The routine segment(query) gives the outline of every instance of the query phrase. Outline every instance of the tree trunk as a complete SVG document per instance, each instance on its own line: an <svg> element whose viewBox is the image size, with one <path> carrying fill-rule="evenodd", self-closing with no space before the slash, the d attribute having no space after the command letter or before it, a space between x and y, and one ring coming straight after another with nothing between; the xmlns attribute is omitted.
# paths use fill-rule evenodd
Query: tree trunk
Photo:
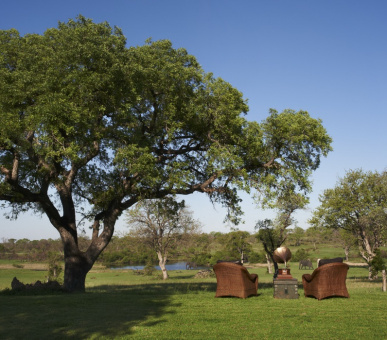
<svg viewBox="0 0 387 340"><path fill-rule="evenodd" d="M270 260L268 255L266 253L265 256L267 261L267 265L268 273L270 274L274 273L272 271L272 264Z"/></svg>
<svg viewBox="0 0 387 340"><path fill-rule="evenodd" d="M99 221L95 221L93 228L93 234L91 242L86 252L84 252L79 249L76 231L76 228L70 229L61 228L60 233L64 248L65 271L64 272L64 289L69 292L85 292L85 282L86 276L94 264L100 254L109 242L113 233L115 220L114 215L111 220L106 219L104 222L104 231L99 235Z"/></svg>
<svg viewBox="0 0 387 340"><path fill-rule="evenodd" d="M375 252L374 254L373 249L371 246L371 244L366 234L364 229L361 226L358 236L360 240L359 248L361 257L366 261L369 267L369 279L370 281L376 279L374 278L377 278L372 275L372 266L370 265L372 260L375 256Z"/></svg>
<svg viewBox="0 0 387 340"><path fill-rule="evenodd" d="M273 280L274 279L276 279L278 275L279 270L278 269L278 265L276 261L274 259L273 253L271 253L269 254L272 264L273 262L274 268Z"/></svg>
<svg viewBox="0 0 387 340"><path fill-rule="evenodd" d="M77 238L76 230L61 228L60 233L64 249L64 260L65 264L64 273L64 290L71 292L85 292L85 282L86 276L89 271L92 267L97 257L87 257L85 253L79 250Z"/></svg>
<svg viewBox="0 0 387 340"><path fill-rule="evenodd" d="M274 267L274 272L273 279L276 279L278 275L279 269L278 271L278 266L277 261L276 263L273 259Z"/></svg>
<svg viewBox="0 0 387 340"><path fill-rule="evenodd" d="M365 248L364 243L361 245L359 245L359 251L361 256L365 261L368 265L368 271L369 269L368 278L371 281L375 279L376 277L373 276L371 262L375 255L375 254L368 250L364 250Z"/></svg>
<svg viewBox="0 0 387 340"><path fill-rule="evenodd" d="M167 257L162 255L160 252L158 252L159 264L160 267L162 272L163 280L164 280L168 279L168 275L166 267Z"/></svg>
<svg viewBox="0 0 387 340"><path fill-rule="evenodd" d="M382 269L382 291L385 292L386 292L387 286L386 272L385 268L383 271Z"/></svg>
<svg viewBox="0 0 387 340"><path fill-rule="evenodd" d="M77 254L69 256L65 256L64 286L64 289L69 292L85 292L85 282L86 276L89 271L92 267L93 264L90 264L82 253Z"/></svg>

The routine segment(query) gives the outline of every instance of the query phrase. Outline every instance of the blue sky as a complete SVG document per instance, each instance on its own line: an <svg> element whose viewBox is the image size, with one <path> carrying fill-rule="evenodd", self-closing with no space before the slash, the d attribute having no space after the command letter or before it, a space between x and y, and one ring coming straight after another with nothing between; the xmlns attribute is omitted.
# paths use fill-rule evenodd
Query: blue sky
<svg viewBox="0 0 387 340"><path fill-rule="evenodd" d="M126 36L128 46L142 45L147 38L171 40L175 48L184 47L197 58L204 70L224 79L241 91L248 100L250 111L246 119L262 121L271 107L281 111L287 108L308 111L313 117L322 119L325 127L333 139L333 152L323 159L320 167L313 175L314 188L309 209L296 214L299 226L307 228L307 220L318 203L318 196L325 189L333 187L339 178L344 176L347 170L361 168L365 170L380 171L387 169L387 19L387 0L327 0L321 1L299 0L245 0L239 1L221 0L132 0L32 1L2 1L0 16L0 29L16 28L22 35L29 33L42 33L48 28L57 26L58 21L66 21L80 14L97 22L106 21L121 28ZM39 218L26 214L17 221L10 222L0 215L0 238L24 238L35 239L60 237L45 217ZM223 224L224 210L220 207L213 207L206 197L196 194L186 200L198 219L204 224L203 231L230 231L230 226ZM253 201L243 194L246 223L237 227L252 232L256 221L272 215L257 209ZM123 218L118 224L117 231L122 233L127 231Z"/></svg>

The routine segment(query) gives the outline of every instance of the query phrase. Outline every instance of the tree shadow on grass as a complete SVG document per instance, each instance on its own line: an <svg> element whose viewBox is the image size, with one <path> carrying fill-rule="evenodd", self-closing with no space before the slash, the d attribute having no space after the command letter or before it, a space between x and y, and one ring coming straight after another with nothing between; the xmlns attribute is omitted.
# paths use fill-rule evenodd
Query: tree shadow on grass
<svg viewBox="0 0 387 340"><path fill-rule="evenodd" d="M0 320L0 339L60 339L111 338L134 335L136 331L136 326L150 327L167 321L165 315L177 312L180 304L172 301L172 296L176 294L192 293L204 291L216 291L216 283L202 283L176 283L146 284L130 286L119 285L115 286L98 286L88 289L86 294L68 294L64 293L47 295L0 295L0 302L3 311Z"/></svg>
<svg viewBox="0 0 387 340"><path fill-rule="evenodd" d="M273 282L259 282L258 285L258 292L260 288L261 289L267 289L271 288L269 289L273 288Z"/></svg>

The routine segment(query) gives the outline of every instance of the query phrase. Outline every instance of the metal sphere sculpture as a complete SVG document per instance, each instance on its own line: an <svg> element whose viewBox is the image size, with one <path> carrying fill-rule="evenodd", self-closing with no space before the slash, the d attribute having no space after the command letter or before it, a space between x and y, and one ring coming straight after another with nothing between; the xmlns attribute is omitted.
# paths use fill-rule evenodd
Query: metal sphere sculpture
<svg viewBox="0 0 387 340"><path fill-rule="evenodd" d="M287 262L291 259L291 252L289 248L285 247L280 247L276 249L273 254L274 260L278 263L285 263L285 267L287 266Z"/></svg>

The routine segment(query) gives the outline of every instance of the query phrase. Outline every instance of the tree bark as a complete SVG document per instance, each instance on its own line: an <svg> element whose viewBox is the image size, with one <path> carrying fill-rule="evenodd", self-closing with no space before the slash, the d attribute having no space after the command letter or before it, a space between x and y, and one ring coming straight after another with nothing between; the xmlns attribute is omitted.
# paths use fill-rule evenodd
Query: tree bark
<svg viewBox="0 0 387 340"><path fill-rule="evenodd" d="M273 279L276 279L278 275L279 270L278 269L278 265L274 258L274 257L273 253L269 253L269 256L274 266L274 270Z"/></svg>
<svg viewBox="0 0 387 340"><path fill-rule="evenodd" d="M359 243L359 251L361 256L365 261L368 265L369 272L368 275L369 280L371 281L376 278L372 275L372 269L371 262L375 255L372 251L368 239L364 238L361 241L360 245Z"/></svg>
<svg viewBox="0 0 387 340"><path fill-rule="evenodd" d="M69 292L85 292L85 282L86 276L89 271L92 267L93 263L89 263L83 254L79 252L80 253L68 256L65 256L65 261L64 284L64 289Z"/></svg>
<svg viewBox="0 0 387 340"><path fill-rule="evenodd" d="M167 257L162 255L160 252L158 252L159 264L160 267L162 272L163 280L164 280L168 279L168 275L167 271L166 266Z"/></svg>
<svg viewBox="0 0 387 340"><path fill-rule="evenodd" d="M274 261L274 260L273 258L274 267L274 272L273 279L276 279L278 275L279 270L277 262Z"/></svg>
<svg viewBox="0 0 387 340"><path fill-rule="evenodd" d="M270 260L268 255L266 253L265 256L267 261L267 265L268 273L270 274L274 273L272 271L272 264Z"/></svg>
<svg viewBox="0 0 387 340"><path fill-rule="evenodd" d="M79 249L76 229L77 228L71 225L66 228L60 226L59 230L64 248L65 271L64 272L64 289L69 292L85 292L85 280L87 274L93 266L99 255L108 244L112 236L117 214L113 213L105 218L103 231L99 235L99 220L95 220L93 227L93 236L90 244L87 250L84 252Z"/></svg>
<svg viewBox="0 0 387 340"><path fill-rule="evenodd" d="M359 223L360 229L359 227L358 237L360 242L359 247L361 257L366 261L369 266L369 280L371 280L375 279L372 274L372 267L370 264L372 260L375 256L375 254L372 247L368 237L367 236L366 232L361 224Z"/></svg>

